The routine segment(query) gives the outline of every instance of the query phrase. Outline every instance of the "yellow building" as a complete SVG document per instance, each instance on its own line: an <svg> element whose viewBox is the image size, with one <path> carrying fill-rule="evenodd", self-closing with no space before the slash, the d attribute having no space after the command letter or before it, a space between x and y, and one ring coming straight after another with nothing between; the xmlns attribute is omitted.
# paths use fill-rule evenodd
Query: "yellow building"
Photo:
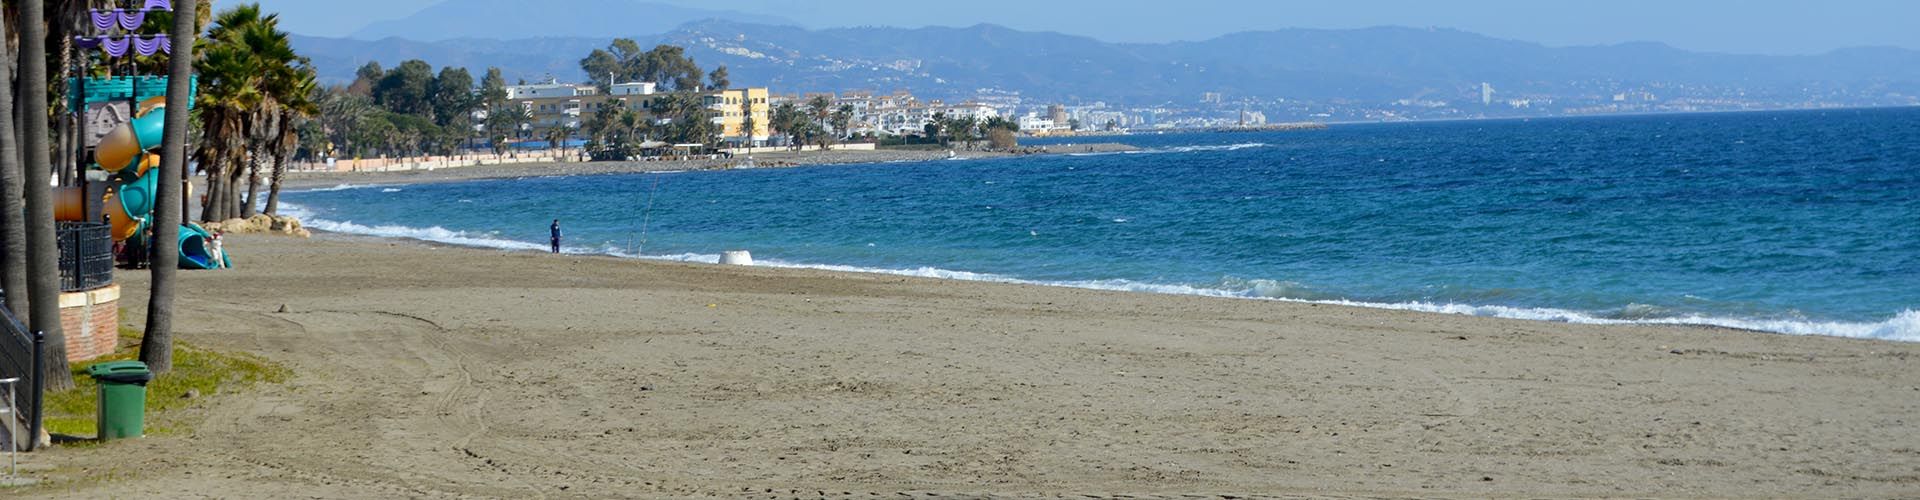
<svg viewBox="0 0 1920 500"><path fill-rule="evenodd" d="M703 96L703 102L713 114L712 118L715 124L720 126L720 139L727 142L760 144L771 137L769 93L768 88L747 88L740 89L709 91ZM743 129L746 124L748 111L751 111L753 127L750 138Z"/></svg>

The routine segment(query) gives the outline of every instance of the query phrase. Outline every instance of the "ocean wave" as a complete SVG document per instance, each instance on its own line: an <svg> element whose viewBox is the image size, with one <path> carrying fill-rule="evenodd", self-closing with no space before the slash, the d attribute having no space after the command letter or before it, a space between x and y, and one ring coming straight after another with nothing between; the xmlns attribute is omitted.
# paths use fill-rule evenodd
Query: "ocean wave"
<svg viewBox="0 0 1920 500"><path fill-rule="evenodd" d="M373 187L372 185L358 185L347 183L343 183L330 187L314 188L299 190L284 191L285 194L296 193L329 192L336 191L340 191Z"/></svg>
<svg viewBox="0 0 1920 500"><path fill-rule="evenodd" d="M486 235L446 229L438 226L424 228L396 225L365 225L347 221L333 221L318 217L304 207L283 202L280 207L281 211L302 221L303 227L338 233L410 239L474 247L510 250L548 250L549 246ZM576 253L595 253L587 250L574 249Z"/></svg>
<svg viewBox="0 0 1920 500"><path fill-rule="evenodd" d="M756 266L883 274L943 279L1065 287L1101 290L1264 300L1335 305L1446 314L1597 325L1674 325L1713 326L1794 335L1812 335L1914 342L1920 342L1920 311L1905 310L1884 321L1874 323L1716 317L1700 315L1666 315L1664 310L1632 305L1610 314L1558 309L1412 301L1408 302L1370 302L1335 298L1299 283L1268 280L1226 280L1214 286L1150 283L1126 280L1037 281L995 274L926 267L900 269L792 262L775 259L756 259ZM303 207L282 203L282 210L302 219L304 226L325 231L370 236L403 238L466 246L510 250L548 251L545 245L435 227L421 228L393 225L366 225L315 217ZM635 253L610 243L598 247L563 247L564 254L594 254L628 258L718 264L721 255L696 253L658 254Z"/></svg>
<svg viewBox="0 0 1920 500"><path fill-rule="evenodd" d="M400 192L404 189L396 188L384 188L379 192L386 193L391 193Z"/></svg>
<svg viewBox="0 0 1920 500"><path fill-rule="evenodd" d="M1268 143L1239 143L1227 145L1199 145L1144 149L1119 152L1123 154L1156 154L1225 151L1236 151L1246 149L1270 147Z"/></svg>

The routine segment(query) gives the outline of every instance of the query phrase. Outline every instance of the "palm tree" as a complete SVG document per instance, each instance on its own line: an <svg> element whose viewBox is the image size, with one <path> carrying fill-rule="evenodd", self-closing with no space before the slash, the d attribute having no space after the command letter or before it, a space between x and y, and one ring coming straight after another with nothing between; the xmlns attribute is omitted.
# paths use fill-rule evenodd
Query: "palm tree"
<svg viewBox="0 0 1920 500"><path fill-rule="evenodd" d="M302 73L296 66L297 56L292 49L286 33L277 29L277 15L263 14L257 4L244 4L220 13L208 35L197 47L204 54L195 63L202 80L199 108L205 129L205 140L200 149L200 160L208 176L208 200L202 211L202 220L215 221L244 215L251 210L254 185L249 187L246 206L242 206L237 186L249 174L257 176L258 161L271 153L263 146L279 139L276 125L288 103L304 99L300 82ZM253 167L247 171L240 168L244 163Z"/></svg>
<svg viewBox="0 0 1920 500"><path fill-rule="evenodd" d="M310 65L303 63L293 75L281 83L289 87L275 91L284 95L286 99L279 111L281 115L277 136L269 149L273 160L268 196L263 210L268 214L277 214L277 206L287 163L300 146L300 127L319 111L318 104L313 97L318 94L315 72Z"/></svg>
<svg viewBox="0 0 1920 500"><path fill-rule="evenodd" d="M851 136L850 125L855 112L854 107L850 104L843 104L834 109L829 118L837 137L845 138Z"/></svg>
<svg viewBox="0 0 1920 500"><path fill-rule="evenodd" d="M24 139L22 155L27 252L28 284L31 328L45 333L47 345L44 386L49 390L60 390L72 387L73 381L66 360L65 340L59 312L58 251L50 186L51 176L49 154L48 116L46 52L46 28L43 22L43 1L18 2L19 41L18 112L22 125L19 132Z"/></svg>
<svg viewBox="0 0 1920 500"><path fill-rule="evenodd" d="M558 149L560 160L564 160L566 149L566 142L572 134L572 129L563 125L558 125L548 129L544 138L550 148Z"/></svg>
<svg viewBox="0 0 1920 500"><path fill-rule="evenodd" d="M25 205L22 196L23 179L15 126L14 99L11 85L0 84L0 259L0 290L5 290L5 306L17 316L26 317L30 307L27 280ZM0 82L12 82L12 52L6 44L0 42ZM7 40L7 27L0 21L0 40Z"/></svg>
<svg viewBox="0 0 1920 500"><path fill-rule="evenodd" d="M175 277L178 265L178 231L184 219L181 184L172 181L183 177L186 156L185 145L189 125L189 114L185 112L191 90L190 83L193 61L190 51L172 56L168 66L169 85L166 99L170 112L165 116L162 146L162 161L153 175L159 175L154 218L155 247L152 253L151 279L147 319L139 357L155 373L163 374L170 371L172 358L171 327L175 297ZM198 27L197 20L203 8L196 2L181 2L183 9L192 9L193 15L175 15L169 37L183 48L191 47Z"/></svg>

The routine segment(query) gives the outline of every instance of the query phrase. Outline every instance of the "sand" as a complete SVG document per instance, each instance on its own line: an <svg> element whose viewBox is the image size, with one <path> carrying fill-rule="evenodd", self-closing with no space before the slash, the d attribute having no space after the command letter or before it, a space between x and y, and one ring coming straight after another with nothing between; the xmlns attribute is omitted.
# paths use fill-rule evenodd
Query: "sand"
<svg viewBox="0 0 1920 500"><path fill-rule="evenodd" d="M91 448L66 447L32 457L50 484L28 492L37 497L723 497L792 498L959 497L1182 498L1186 495L1420 497L1657 496L1699 497L1920 496L1920 368L1920 345L1684 327L1590 326L1302 304L923 279L886 275L654 262L461 248L333 235L308 240L237 234L230 243L240 270L185 273L178 326L188 343L261 354L297 372L288 384L211 397L193 414L198 431ZM144 273L121 272L128 305L144 304Z"/></svg>

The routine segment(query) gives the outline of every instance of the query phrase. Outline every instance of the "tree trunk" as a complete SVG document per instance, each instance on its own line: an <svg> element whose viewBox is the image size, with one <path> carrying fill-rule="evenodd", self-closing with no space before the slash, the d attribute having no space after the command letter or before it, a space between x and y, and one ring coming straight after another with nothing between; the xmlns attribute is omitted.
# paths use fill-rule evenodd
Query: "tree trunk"
<svg viewBox="0 0 1920 500"><path fill-rule="evenodd" d="M223 159L217 149L210 150L207 146L203 145L200 157L202 169L205 176L206 192L202 195L201 208L201 220L205 222L215 222L223 220L219 205L223 190L225 175L223 168ZM213 142L213 134L209 133L206 142Z"/></svg>
<svg viewBox="0 0 1920 500"><path fill-rule="evenodd" d="M264 213L271 215L278 215L277 206L287 159L280 155L276 155L275 160L271 168L270 175L270 180L267 197L265 202Z"/></svg>
<svg viewBox="0 0 1920 500"><path fill-rule="evenodd" d="M175 276L178 271L178 234L184 214L180 210L181 185L173 180L180 178L185 168L185 142L189 125L187 112L167 113L164 122L161 162L155 175L161 176L155 202L154 227L156 242L152 258L150 291L146 327L141 345L140 358L157 375L170 371L172 358L171 325L175 295ZM168 74L170 78L166 100L170 110L185 110L188 106L192 57L171 57ZM178 47L192 47L195 35L198 1L181 1L169 36Z"/></svg>
<svg viewBox="0 0 1920 500"><path fill-rule="evenodd" d="M11 63L13 55L5 43L0 43L0 290L5 290L5 306L18 317L27 319L30 309L26 249L22 170L19 155L15 108L13 96ZM8 27L0 21L0 40L6 40Z"/></svg>
<svg viewBox="0 0 1920 500"><path fill-rule="evenodd" d="M22 121L23 148L23 196L26 207L28 291L31 296L30 316L33 329L45 333L46 342L45 385L46 390L63 390L74 386L67 362L64 333L60 323L58 251L50 185L52 166L48 159L49 151L46 52L43 1L18 2L20 50L19 98Z"/></svg>
<svg viewBox="0 0 1920 500"><path fill-rule="evenodd" d="M229 165L229 175L226 181L223 204L225 212L225 218L237 218L241 216L241 187L248 169L242 168L241 161Z"/></svg>
<svg viewBox="0 0 1920 500"><path fill-rule="evenodd" d="M55 141L51 156L55 174L54 181L61 186L76 185L69 157L71 149L72 130L70 117L55 108L55 129L54 133Z"/></svg>
<svg viewBox="0 0 1920 500"><path fill-rule="evenodd" d="M240 206L240 218L251 218L256 212L256 205L258 191L261 183L259 172L259 166L258 155L254 155L254 160L249 161L247 180L247 188Z"/></svg>

